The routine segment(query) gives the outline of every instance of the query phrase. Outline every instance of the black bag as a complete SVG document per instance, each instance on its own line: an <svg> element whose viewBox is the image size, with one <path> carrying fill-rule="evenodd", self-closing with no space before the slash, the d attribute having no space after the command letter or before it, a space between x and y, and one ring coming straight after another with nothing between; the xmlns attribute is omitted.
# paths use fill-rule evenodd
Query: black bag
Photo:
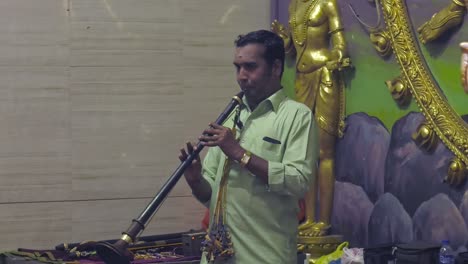
<svg viewBox="0 0 468 264"><path fill-rule="evenodd" d="M393 252L394 248L394 244L381 244L383 245L378 245L371 247L365 248L364 251L364 263L367 264L386 264L390 261L394 260Z"/></svg>
<svg viewBox="0 0 468 264"><path fill-rule="evenodd" d="M426 242L418 241L414 241L406 244L398 244L395 251L395 257L396 263L401 264L437 264L439 261L439 257L440 245Z"/></svg>
<svg viewBox="0 0 468 264"><path fill-rule="evenodd" d="M468 264L468 252L463 252L459 253L456 259L456 264Z"/></svg>

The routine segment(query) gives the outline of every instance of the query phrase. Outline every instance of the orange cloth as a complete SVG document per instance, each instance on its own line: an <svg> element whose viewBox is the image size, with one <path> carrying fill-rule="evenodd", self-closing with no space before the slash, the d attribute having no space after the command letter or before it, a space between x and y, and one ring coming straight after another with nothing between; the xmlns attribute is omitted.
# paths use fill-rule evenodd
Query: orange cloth
<svg viewBox="0 0 468 264"><path fill-rule="evenodd" d="M210 216L209 209L206 209L205 214L202 220L201 224L203 229L208 229L209 225Z"/></svg>

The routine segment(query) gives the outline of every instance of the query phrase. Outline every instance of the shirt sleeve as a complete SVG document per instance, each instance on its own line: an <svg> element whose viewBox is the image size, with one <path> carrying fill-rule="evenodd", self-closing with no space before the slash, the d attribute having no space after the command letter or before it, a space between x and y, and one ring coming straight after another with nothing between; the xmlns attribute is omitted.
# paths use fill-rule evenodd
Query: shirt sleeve
<svg viewBox="0 0 468 264"><path fill-rule="evenodd" d="M318 130L312 112L308 111L300 111L296 114L289 133L286 147L282 162L275 162L269 161L268 168L268 182L270 190L277 193L295 196L299 198L304 196L308 190L312 177L316 177L319 151L318 142Z"/></svg>
<svg viewBox="0 0 468 264"><path fill-rule="evenodd" d="M220 156L219 150L218 146L214 148L209 148L208 152L203 160L202 171L202 175L205 180L209 183L212 193L213 193L213 186L215 181L216 175L218 168ZM203 201L192 192L192 193L196 199L202 203L205 207L209 208L211 199L207 200L208 201Z"/></svg>
<svg viewBox="0 0 468 264"><path fill-rule="evenodd" d="M209 200L203 201L193 193L192 193L196 199L202 203L205 207L209 208L210 206L211 199L213 196L213 194L217 192L217 189L215 185L216 178L220 167L222 157L224 159L225 155L219 147L210 147L207 152L206 156L203 160L202 169L202 175L210 185L212 195ZM233 120L235 111L234 110L222 125L228 127L233 127Z"/></svg>

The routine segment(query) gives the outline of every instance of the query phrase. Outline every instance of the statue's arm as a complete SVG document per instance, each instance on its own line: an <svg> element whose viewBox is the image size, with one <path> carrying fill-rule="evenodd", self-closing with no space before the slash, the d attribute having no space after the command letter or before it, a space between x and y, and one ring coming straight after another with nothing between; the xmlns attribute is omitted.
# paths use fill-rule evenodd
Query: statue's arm
<svg viewBox="0 0 468 264"><path fill-rule="evenodd" d="M330 60L334 63L338 63L337 67L341 67L339 65L343 63L344 60L349 60L348 57L347 47L344 35L344 29L340 14L338 5L336 0L329 0L326 4L325 9L328 15L329 29L329 33L332 44L331 56Z"/></svg>

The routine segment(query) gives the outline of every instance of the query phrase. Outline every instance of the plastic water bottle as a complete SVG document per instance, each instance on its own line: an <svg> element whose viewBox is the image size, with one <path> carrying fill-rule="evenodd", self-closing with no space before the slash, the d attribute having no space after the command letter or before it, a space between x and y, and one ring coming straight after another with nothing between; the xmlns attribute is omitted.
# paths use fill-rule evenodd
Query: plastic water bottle
<svg viewBox="0 0 468 264"><path fill-rule="evenodd" d="M439 263L442 264L454 264L454 254L452 249L451 249L449 240L443 240L442 242L442 246L439 253Z"/></svg>

